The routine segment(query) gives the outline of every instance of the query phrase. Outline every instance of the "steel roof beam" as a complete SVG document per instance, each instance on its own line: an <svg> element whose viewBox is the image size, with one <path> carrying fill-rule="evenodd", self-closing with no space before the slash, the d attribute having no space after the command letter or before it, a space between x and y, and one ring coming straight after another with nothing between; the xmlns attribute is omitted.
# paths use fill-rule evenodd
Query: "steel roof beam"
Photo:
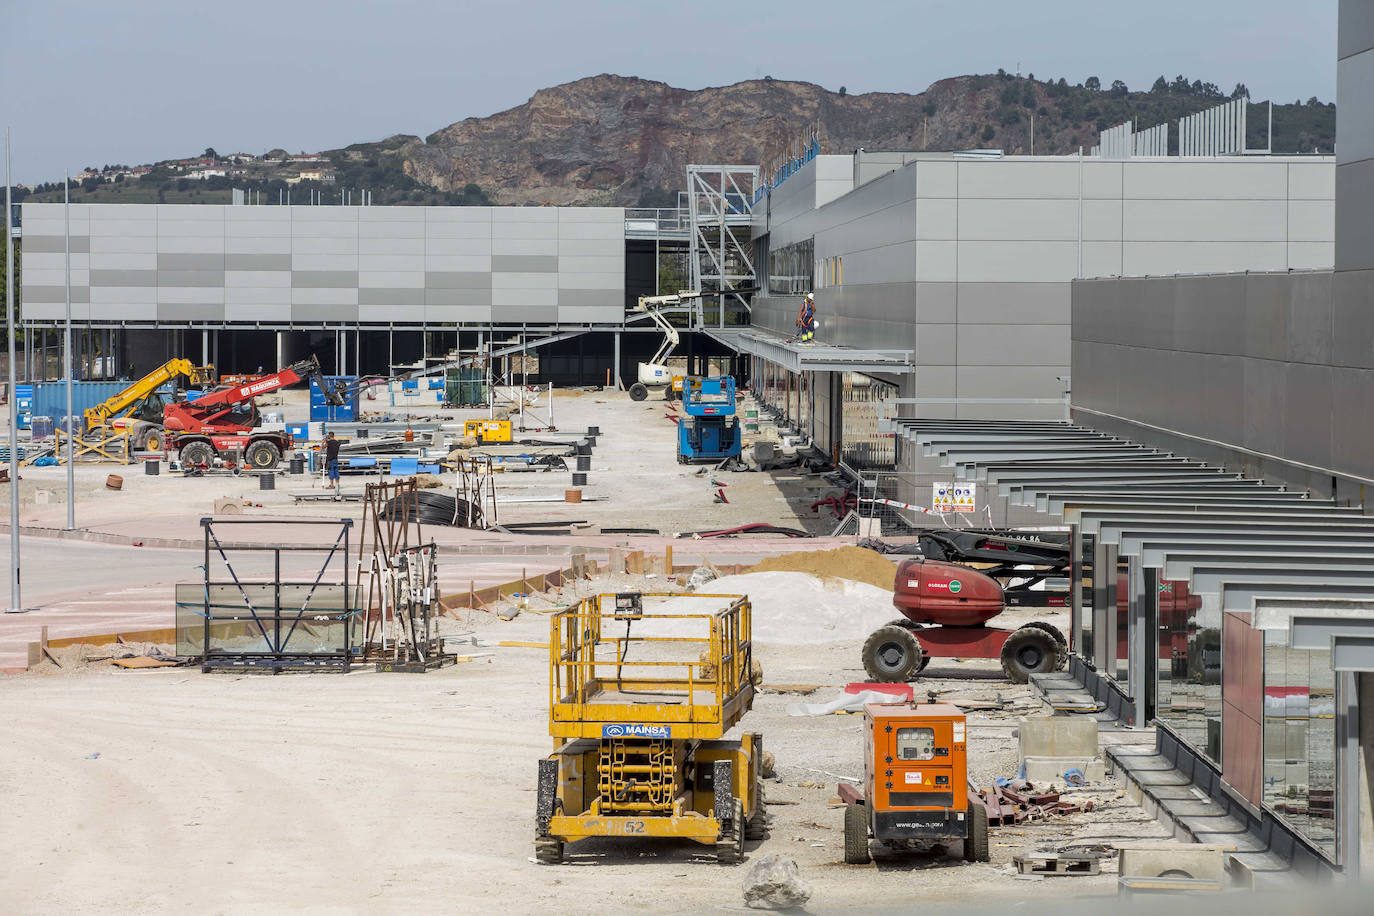
<svg viewBox="0 0 1374 916"><path fill-rule="evenodd" d="M1195 515L1190 519L1161 522L1144 521L1128 518L1104 521L1094 533L1100 542L1120 545L1126 538L1217 537L1233 534L1241 536L1247 535L1303 538L1316 537L1341 537L1358 538L1374 534L1374 518L1353 517L1336 521L1318 516L1273 520L1264 518L1221 521L1207 515Z"/></svg>
<svg viewBox="0 0 1374 916"><path fill-rule="evenodd" d="M1078 524L1083 533L1096 535L1104 523L1143 525L1201 519L1218 524L1235 523L1243 525L1253 523L1280 524L1286 522L1314 521L1314 513L1299 511L1295 508L1263 513L1232 511L1217 511L1201 516L1197 513L1173 511L1117 511L1093 509L1078 510L1066 509L1065 522ZM1374 519L1359 514L1357 510L1348 514L1342 510L1323 509L1333 522L1351 524L1364 517L1373 526Z"/></svg>
<svg viewBox="0 0 1374 916"><path fill-rule="evenodd" d="M1256 601L1260 598L1273 600L1322 598L1350 600L1374 600L1374 587L1346 584L1313 584L1297 583L1280 585L1276 584L1244 582L1226 582L1221 591L1220 609L1225 612L1253 613Z"/></svg>

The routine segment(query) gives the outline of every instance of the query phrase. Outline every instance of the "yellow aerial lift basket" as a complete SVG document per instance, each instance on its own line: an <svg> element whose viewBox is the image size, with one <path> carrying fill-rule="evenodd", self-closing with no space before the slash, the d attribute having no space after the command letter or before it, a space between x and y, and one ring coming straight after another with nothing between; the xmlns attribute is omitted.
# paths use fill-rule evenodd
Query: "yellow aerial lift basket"
<svg viewBox="0 0 1374 916"><path fill-rule="evenodd" d="M729 741L723 737L751 707L756 688L751 678L751 608L746 596L652 594L634 592L593 596L550 618L550 733L555 739L555 752L539 762L535 850L538 862L555 863L563 860L564 844L594 837L672 837L713 846L719 863L730 864L742 859L744 839L761 839L766 829L760 775L762 736L751 732Z"/></svg>

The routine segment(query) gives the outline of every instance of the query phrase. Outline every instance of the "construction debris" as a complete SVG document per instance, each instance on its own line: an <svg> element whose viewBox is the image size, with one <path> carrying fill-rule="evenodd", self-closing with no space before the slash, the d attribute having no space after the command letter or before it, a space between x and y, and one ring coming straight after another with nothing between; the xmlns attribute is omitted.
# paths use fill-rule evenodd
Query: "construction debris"
<svg viewBox="0 0 1374 916"><path fill-rule="evenodd" d="M1094 808L1094 802L1089 800L1080 804L1062 800L1058 792L1037 792L1032 784L1018 780L1005 786L998 785L988 788L973 788L974 792L983 800L990 826L1004 826L1041 821L1050 816L1062 816L1082 812L1091 812ZM1013 788L1017 783L1021 783L1020 787Z"/></svg>
<svg viewBox="0 0 1374 916"><path fill-rule="evenodd" d="M761 857L751 865L743 881L744 902L749 908L783 910L804 905L811 898L812 888L801 876L796 861L772 852Z"/></svg>

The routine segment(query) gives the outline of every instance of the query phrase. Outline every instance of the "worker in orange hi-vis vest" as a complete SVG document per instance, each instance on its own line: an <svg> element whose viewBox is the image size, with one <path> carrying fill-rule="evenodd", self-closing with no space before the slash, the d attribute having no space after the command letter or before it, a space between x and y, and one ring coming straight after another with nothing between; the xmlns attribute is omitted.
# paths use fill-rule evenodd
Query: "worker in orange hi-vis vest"
<svg viewBox="0 0 1374 916"><path fill-rule="evenodd" d="M808 293L804 298L798 312L796 323L798 331L796 338L802 342L810 342L814 339L815 323L815 305L813 293Z"/></svg>

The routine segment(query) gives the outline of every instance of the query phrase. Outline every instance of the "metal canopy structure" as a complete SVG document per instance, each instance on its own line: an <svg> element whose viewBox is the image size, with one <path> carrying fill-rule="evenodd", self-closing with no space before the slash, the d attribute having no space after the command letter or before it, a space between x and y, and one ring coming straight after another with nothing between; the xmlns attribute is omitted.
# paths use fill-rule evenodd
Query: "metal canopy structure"
<svg viewBox="0 0 1374 916"><path fill-rule="evenodd" d="M756 328L748 330L723 330L704 327L705 334L737 352L757 356L774 364L789 372L824 371L893 374L908 374L915 371L911 350L869 350L819 344L801 344Z"/></svg>
<svg viewBox="0 0 1374 916"><path fill-rule="evenodd" d="M1290 647L1330 649L1337 684L1339 796L1335 863L1353 876L1359 856L1356 750L1354 671L1374 670L1374 520L1357 507L1289 489L1068 423L895 419L890 429L962 480L986 481L988 492L1071 525L1072 575L1071 639L1081 675L1121 716L1141 725L1155 717L1161 652L1159 591L1180 581L1220 633L1224 614L1233 613L1265 629L1290 628ZM1319 863L1323 856L1294 833L1294 854Z"/></svg>

